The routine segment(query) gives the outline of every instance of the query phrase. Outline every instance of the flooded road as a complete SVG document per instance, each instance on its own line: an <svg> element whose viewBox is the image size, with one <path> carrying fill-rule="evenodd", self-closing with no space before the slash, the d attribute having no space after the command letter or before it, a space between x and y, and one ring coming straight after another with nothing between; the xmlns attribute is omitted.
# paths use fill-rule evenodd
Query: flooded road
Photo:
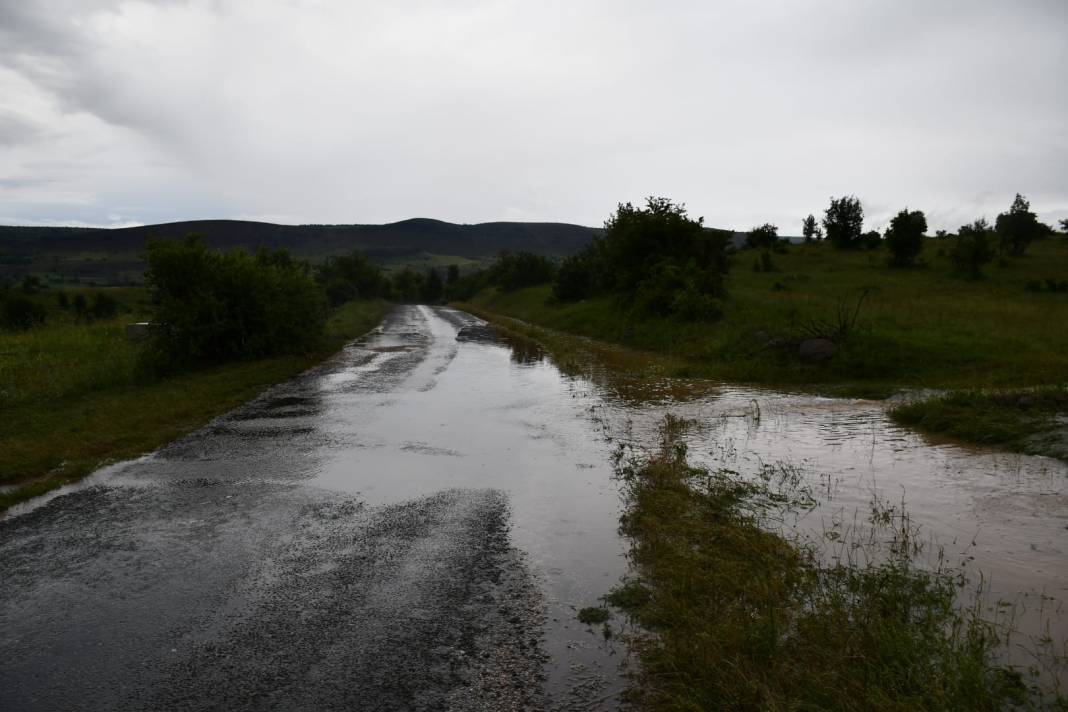
<svg viewBox="0 0 1068 712"><path fill-rule="evenodd" d="M17 510L0 524L0 660L0 709L612 709L623 684L619 650L600 633L576 622L576 608L595 604L626 569L617 532L620 503L610 474L610 449L574 385L546 361L525 363L471 316L443 308L399 307L379 328L320 368L280 387L151 456L108 468L66 494Z"/></svg>
<svg viewBox="0 0 1068 712"><path fill-rule="evenodd" d="M1068 593L1068 466L1055 460L978 452L950 445L933 445L888 423L883 404L678 382L628 382L607 375L594 363L566 376L536 347L500 339L474 317L449 309L399 306L376 330L328 362L148 457L107 468L64 495L32 503L0 522L0 709L615 709L624 684L622 646L576 621L576 609L593 604L626 572L625 543L616 535L621 504L610 458L618 442L651 445L665 412L697 420L687 439L693 458L752 477L771 465L800 473L820 505L789 525L820 542L839 542L853 522L866 518L873 496L889 506L903 501L934 549L986 576L992 613L1013 606L1020 634L1064 642L1068 630L1061 606Z"/></svg>

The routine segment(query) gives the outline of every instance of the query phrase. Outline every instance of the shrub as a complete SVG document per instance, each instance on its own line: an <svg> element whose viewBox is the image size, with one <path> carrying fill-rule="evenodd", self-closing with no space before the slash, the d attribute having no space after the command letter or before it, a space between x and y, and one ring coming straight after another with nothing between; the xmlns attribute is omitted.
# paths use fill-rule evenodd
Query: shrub
<svg viewBox="0 0 1068 712"><path fill-rule="evenodd" d="M576 254L564 259L557 270L553 286L553 294L557 299L565 301L572 301L586 298L597 292L602 285L601 277L604 273L604 264L597 250L590 246Z"/></svg>
<svg viewBox="0 0 1068 712"><path fill-rule="evenodd" d="M893 266L904 267L912 265L923 248L927 226L926 218L922 211L909 211L906 207L892 219L886 233L885 238L887 247L890 252L890 261Z"/></svg>
<svg viewBox="0 0 1068 712"><path fill-rule="evenodd" d="M581 298L596 293L613 293L622 303L660 315L674 314L687 318L711 318L719 313L715 301L725 294L725 275L729 269L727 232L704 229L702 219L693 220L687 216L685 207L665 198L650 197L643 208L636 208L630 203L618 205L617 211L606 221L604 234L598 237L578 255L565 261L554 285L554 293L561 299Z"/></svg>
<svg viewBox="0 0 1068 712"><path fill-rule="evenodd" d="M92 319L108 319L113 318L118 314L119 308L119 303L114 297L104 292L96 292L90 312Z"/></svg>
<svg viewBox="0 0 1068 712"><path fill-rule="evenodd" d="M499 287L502 291L512 291L523 288L552 282L555 272L555 266L549 258L529 252L502 252L488 268L486 277L489 284Z"/></svg>
<svg viewBox="0 0 1068 712"><path fill-rule="evenodd" d="M295 259L284 250L269 252L262 250L254 256L242 251L222 252L211 250L195 235L180 241L151 241L147 250L146 284L150 288L155 309L153 320L160 326L154 332L150 353L154 365L164 368L183 367L306 351L320 345L326 316L326 297L313 279L308 264Z"/></svg>
<svg viewBox="0 0 1068 712"><path fill-rule="evenodd" d="M24 331L44 324L47 316L46 308L38 302L21 294L12 294L4 299L0 306L0 326L13 331Z"/></svg>
<svg viewBox="0 0 1068 712"><path fill-rule="evenodd" d="M361 253L355 251L347 255L329 257L316 269L316 278L323 286L331 305L336 307L348 301L360 298L373 298L386 295L390 286L379 268Z"/></svg>
<svg viewBox="0 0 1068 712"><path fill-rule="evenodd" d="M989 226L985 219L981 219L969 225L962 226L959 230L949 254L955 270L972 278L978 278L982 276L982 268L993 260L995 255L994 240L994 232Z"/></svg>

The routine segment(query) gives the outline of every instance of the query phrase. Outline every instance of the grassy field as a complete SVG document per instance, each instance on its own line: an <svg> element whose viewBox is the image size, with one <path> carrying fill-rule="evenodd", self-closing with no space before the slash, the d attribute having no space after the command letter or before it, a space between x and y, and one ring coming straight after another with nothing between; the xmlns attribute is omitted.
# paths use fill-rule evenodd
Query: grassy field
<svg viewBox="0 0 1068 712"><path fill-rule="evenodd" d="M642 709L659 710L967 710L1032 709L1065 704L1029 687L1019 673L999 667L994 656L1001 644L999 628L978 618L977 607L959 606L970 597L953 569L924 570L911 561L917 545L904 512L873 509L871 524L887 535L885 556L861 564L848 557L827 567L808 546L768 531L761 522L785 506L806 507L804 491L769 484L790 479L771 476L766 483L743 481L731 472L711 472L689 465L679 435L686 424L669 416L662 430L663 440L658 451L621 458L619 473L627 500L621 528L632 540L630 555L636 573L607 596L607 602L634 618L649 634L637 634L633 640L643 666L634 692Z"/></svg>
<svg viewBox="0 0 1068 712"><path fill-rule="evenodd" d="M329 319L326 340L318 353L230 364L160 379L151 377L139 365L137 346L124 338L123 325L137 316L138 290L131 290L123 296L133 313L84 326L55 315L47 326L18 334L0 333L0 486L0 509L85 476L106 462L138 456L198 427L263 391L266 386L295 376L334 352L344 343L374 327L380 320L386 306L380 302L355 302L344 305Z"/></svg>
<svg viewBox="0 0 1068 712"><path fill-rule="evenodd" d="M791 247L787 253L773 256L778 272L753 272L754 252L739 252L728 280L729 294L721 321L705 324L636 317L618 306L609 296L572 303L555 303L548 285L504 294L491 289L476 296L468 306L482 313L507 316L668 357L659 364L674 375L877 398L905 388L996 388L1063 384L1068 375L1068 294L1029 290L1029 282L1068 275L1068 240L1056 238L1034 244L1024 257L988 266L984 280L969 280L953 275L940 243L931 239L923 256L924 266L908 269L889 269L884 252L841 252L825 244ZM814 321L835 322L840 309L851 312L866 291L854 329L829 361L813 363L798 358L796 347L775 347L775 342L796 342Z"/></svg>

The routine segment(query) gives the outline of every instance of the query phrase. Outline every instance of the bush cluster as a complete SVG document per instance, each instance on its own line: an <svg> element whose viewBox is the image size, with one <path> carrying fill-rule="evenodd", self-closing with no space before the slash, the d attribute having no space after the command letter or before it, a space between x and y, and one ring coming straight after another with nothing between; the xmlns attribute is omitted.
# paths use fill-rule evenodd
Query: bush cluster
<svg viewBox="0 0 1068 712"><path fill-rule="evenodd" d="M725 277L730 265L727 252L728 232L705 229L703 219L691 220L683 206L665 198L649 197L644 208L636 208L631 203L619 204L616 212L606 221L603 233L595 238L584 250L566 260L560 265L554 285L554 295L561 300L577 300L596 294L613 294L624 305L655 316L676 316L691 320L712 319L720 314L719 301L726 294Z"/></svg>
<svg viewBox="0 0 1068 712"><path fill-rule="evenodd" d="M179 241L152 241L147 248L148 269L145 282L151 290L157 324L150 350L150 359L155 366L167 369L308 351L320 344L327 314L327 302L307 263L295 259L285 250L271 252L262 249L254 255L239 251L221 252L210 250L197 235Z"/></svg>

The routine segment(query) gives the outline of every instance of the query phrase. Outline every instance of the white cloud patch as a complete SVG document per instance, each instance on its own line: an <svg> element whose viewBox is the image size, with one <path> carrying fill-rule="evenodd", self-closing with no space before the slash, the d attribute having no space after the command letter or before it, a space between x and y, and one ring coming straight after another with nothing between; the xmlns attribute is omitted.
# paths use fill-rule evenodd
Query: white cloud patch
<svg viewBox="0 0 1068 712"><path fill-rule="evenodd" d="M0 213L19 220L109 222L109 213L144 222L204 217L277 216L291 222L379 222L420 215L464 222L497 219L560 220L597 224L620 202L656 193L684 201L710 225L744 228L770 220L795 233L804 214L821 211L831 194L857 193L875 226L906 205L928 211L933 227L950 227L1003 210L1019 190L1046 219L1068 216L1068 42L1068 5L1058 1L1015 3L975 1L873 3L697 2L468 0L450 3L410 0L385 3L297 0L249 3L236 0L42 0L0 5Z"/></svg>

